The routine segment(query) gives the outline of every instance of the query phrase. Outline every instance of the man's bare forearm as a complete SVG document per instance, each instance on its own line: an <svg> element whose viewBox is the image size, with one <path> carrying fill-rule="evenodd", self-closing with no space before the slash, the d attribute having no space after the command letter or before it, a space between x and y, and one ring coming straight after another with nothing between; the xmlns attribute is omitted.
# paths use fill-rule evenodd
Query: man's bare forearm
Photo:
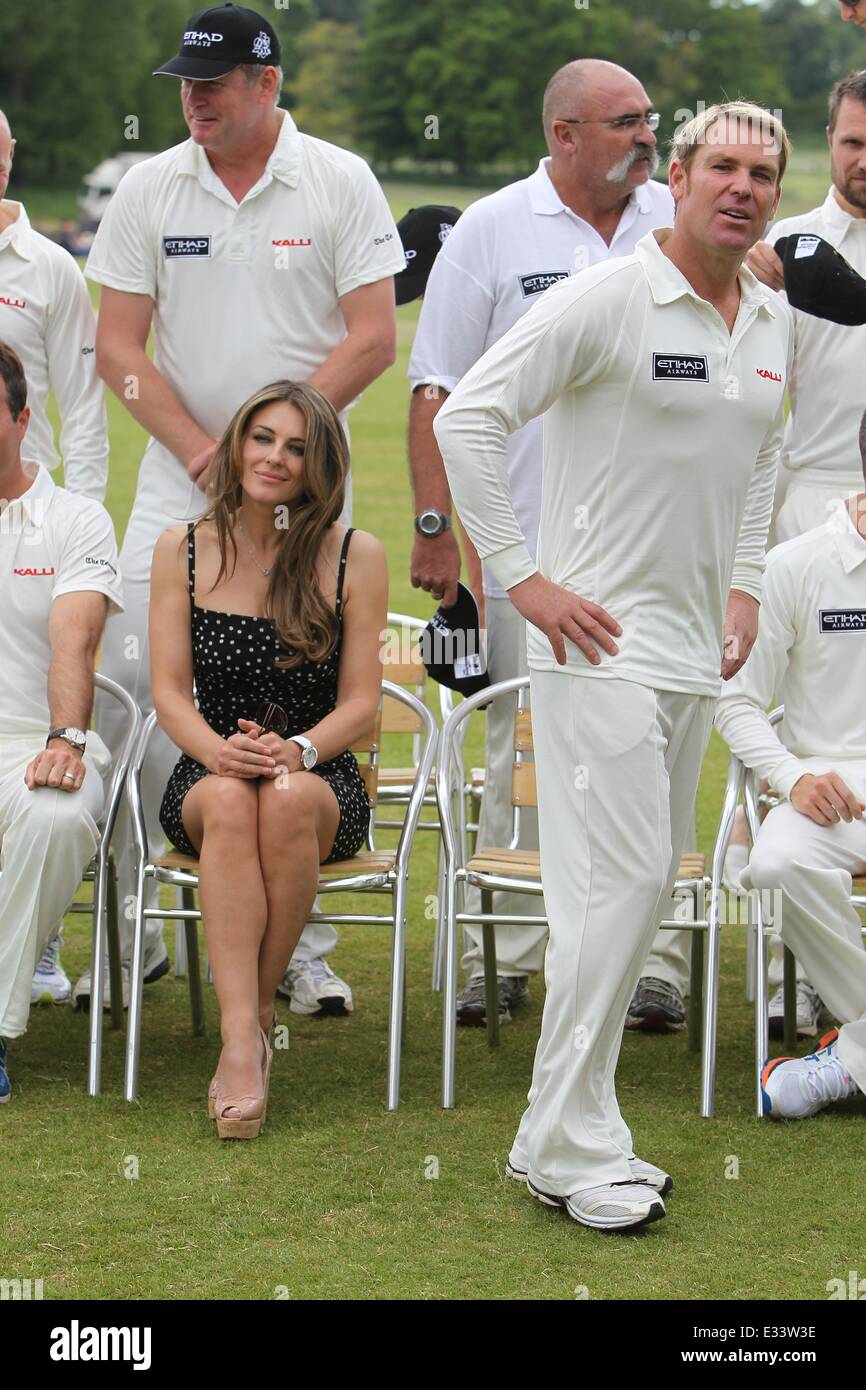
<svg viewBox="0 0 866 1390"><path fill-rule="evenodd" d="M394 353L390 341L354 335L350 332L309 378L309 383L328 399L339 412L343 410L394 362Z"/></svg>
<svg viewBox="0 0 866 1390"><path fill-rule="evenodd" d="M420 386L413 392L410 403L408 444L410 471L417 514L429 507L450 515L452 505L450 491L444 464L433 430L433 420L449 394L443 388L434 386Z"/></svg>
<svg viewBox="0 0 866 1390"><path fill-rule="evenodd" d="M48 698L51 728L73 727L87 731L92 713L94 689L94 670L98 638L85 638L74 632L69 637L56 643L52 653L48 676Z"/></svg>
<svg viewBox="0 0 866 1390"><path fill-rule="evenodd" d="M121 350L110 346L98 350L97 368L101 377L137 422L172 454L186 465L213 442L212 438L188 413L173 390L142 348L134 346Z"/></svg>

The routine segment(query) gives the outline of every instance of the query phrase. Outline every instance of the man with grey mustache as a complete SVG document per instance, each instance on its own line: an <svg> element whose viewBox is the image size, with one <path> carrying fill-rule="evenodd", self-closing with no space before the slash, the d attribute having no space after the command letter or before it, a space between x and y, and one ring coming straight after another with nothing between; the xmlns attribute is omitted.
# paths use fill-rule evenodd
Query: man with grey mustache
<svg viewBox="0 0 866 1390"><path fill-rule="evenodd" d="M530 176L470 205L446 239L430 274L409 367L412 390L409 429L409 456L414 490L416 534L411 562L411 582L450 606L455 600L461 558L450 520L452 498L433 430L435 416L464 373L532 307L551 284L608 259L628 256L647 232L673 223L674 204L667 186L651 181L659 165L654 131L660 121L641 82L625 69L607 61L586 59L570 62L552 75L543 98L543 127L549 155ZM496 893L493 909L501 915L539 913L537 927L496 925L500 1022L509 1022L512 1009L528 999L527 977L542 970L547 933L541 899ZM511 777L514 700L494 702L487 714L486 782L478 844L507 844L511 838ZM489 673L494 682L526 673L526 624L485 566L484 581ZM533 552L538 533L541 499L542 423L539 417L511 436L507 443L510 480L517 518ZM484 1026L486 1018L480 927L467 927L467 986L458 998L458 1023ZM538 849L536 812L523 808L520 848ZM467 891L467 911L480 909L478 890ZM470 572L469 587L479 587Z"/></svg>

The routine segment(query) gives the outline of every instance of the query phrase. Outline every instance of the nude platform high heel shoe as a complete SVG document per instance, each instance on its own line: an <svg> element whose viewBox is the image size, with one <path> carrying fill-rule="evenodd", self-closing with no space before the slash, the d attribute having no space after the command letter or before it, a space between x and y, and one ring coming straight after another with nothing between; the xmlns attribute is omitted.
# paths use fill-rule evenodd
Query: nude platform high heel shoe
<svg viewBox="0 0 866 1390"><path fill-rule="evenodd" d="M264 1052L262 1068L262 1089L259 1094L231 1097L218 1091L214 1077L208 1095L209 1112L216 1121L219 1139L252 1139L258 1136L266 1119L270 1071L272 1053L265 1034L260 1028L259 1032ZM237 1115L229 1115L227 1111L238 1111Z"/></svg>

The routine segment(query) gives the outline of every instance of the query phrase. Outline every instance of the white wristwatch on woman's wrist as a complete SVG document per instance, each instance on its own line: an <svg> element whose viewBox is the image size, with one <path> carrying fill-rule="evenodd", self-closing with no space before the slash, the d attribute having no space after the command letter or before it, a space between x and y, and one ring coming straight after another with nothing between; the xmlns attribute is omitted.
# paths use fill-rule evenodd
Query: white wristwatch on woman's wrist
<svg viewBox="0 0 866 1390"><path fill-rule="evenodd" d="M301 749L302 763L304 770L310 770L316 766L318 759L318 751L309 739L302 735L295 735L290 737L287 741L292 741L298 744Z"/></svg>

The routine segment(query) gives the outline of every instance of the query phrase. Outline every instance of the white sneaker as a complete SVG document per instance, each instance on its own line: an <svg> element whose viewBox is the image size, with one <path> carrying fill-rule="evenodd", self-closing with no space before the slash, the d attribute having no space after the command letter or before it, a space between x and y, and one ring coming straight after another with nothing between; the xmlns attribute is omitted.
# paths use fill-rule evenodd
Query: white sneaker
<svg viewBox="0 0 866 1390"><path fill-rule="evenodd" d="M168 972L170 965L164 942L161 935L145 945L144 968L144 984L150 984L163 977ZM91 972L89 967L77 981L73 995L74 1008L89 1011L92 991L91 984ZM121 961L121 973L123 1008L127 1010L129 1003L130 964L126 961ZM108 962L106 958L103 982L103 1008L107 1011L111 1008Z"/></svg>
<svg viewBox="0 0 866 1390"><path fill-rule="evenodd" d="M637 1157L628 1160L632 1176L632 1182L651 1188L662 1196L668 1193L673 1189L673 1181L671 1176L656 1166ZM505 1172L507 1176L516 1181L528 1183L528 1172L515 1166L509 1159L505 1165Z"/></svg>
<svg viewBox="0 0 866 1390"><path fill-rule="evenodd" d="M821 1039L821 1044L815 1052L802 1058L779 1058L767 1063L762 1071L761 1082L764 1114L779 1119L807 1118L834 1102L859 1094L859 1089L837 1054L838 1030L833 1030Z"/></svg>
<svg viewBox="0 0 866 1390"><path fill-rule="evenodd" d="M71 991L71 982L63 970L60 958L60 949L62 945L62 936L59 931L46 946L32 978L31 989L31 1004L51 1003L60 1004L69 1002Z"/></svg>
<svg viewBox="0 0 866 1390"><path fill-rule="evenodd" d="M544 1204L564 1210L571 1219L589 1228L604 1231L633 1229L666 1216L666 1210L660 1194L652 1187L632 1181L594 1187L575 1192L566 1198L541 1191L528 1178L527 1183L529 1192Z"/></svg>
<svg viewBox="0 0 866 1390"><path fill-rule="evenodd" d="M654 1189L657 1193L664 1195L670 1192L673 1187L673 1178L660 1168L637 1157L629 1159L629 1164L633 1181Z"/></svg>
<svg viewBox="0 0 866 1390"><path fill-rule="evenodd" d="M277 990L279 996L290 999L290 1010L298 1014L322 1016L345 1016L353 1011L353 999L351 987L336 975L324 959L320 957L305 961L290 961L285 975Z"/></svg>
<svg viewBox="0 0 866 1390"><path fill-rule="evenodd" d="M798 980L796 988L796 1029L798 1037L815 1037L818 1031L818 1023L825 1011L824 1004L814 987L805 980ZM784 986L779 986L769 1003L768 1029L770 1038L782 1038L784 1031Z"/></svg>

